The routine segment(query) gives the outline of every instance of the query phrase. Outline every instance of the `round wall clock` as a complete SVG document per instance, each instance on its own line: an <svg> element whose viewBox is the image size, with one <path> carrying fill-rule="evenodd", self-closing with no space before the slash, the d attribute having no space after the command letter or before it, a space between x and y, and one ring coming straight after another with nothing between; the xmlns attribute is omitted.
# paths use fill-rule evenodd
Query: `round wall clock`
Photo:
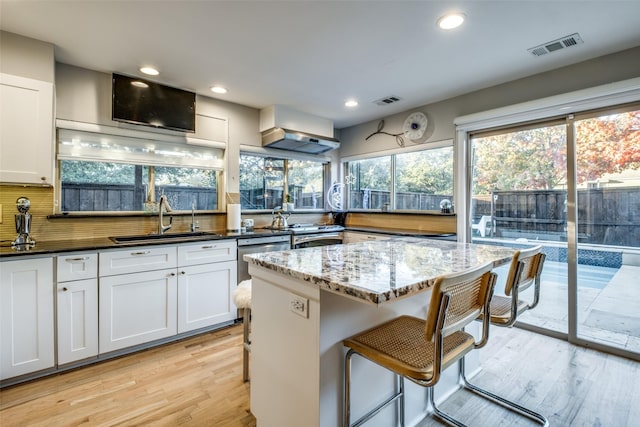
<svg viewBox="0 0 640 427"><path fill-rule="evenodd" d="M403 124L403 128L404 136L411 140L418 140L422 138L426 130L428 124L428 120L425 114L421 112L414 112L409 115Z"/></svg>

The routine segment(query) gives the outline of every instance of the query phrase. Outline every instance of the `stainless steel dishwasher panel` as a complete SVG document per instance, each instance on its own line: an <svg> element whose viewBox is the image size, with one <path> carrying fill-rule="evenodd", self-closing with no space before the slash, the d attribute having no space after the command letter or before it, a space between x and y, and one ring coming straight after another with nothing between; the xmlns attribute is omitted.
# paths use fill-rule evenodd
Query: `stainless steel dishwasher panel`
<svg viewBox="0 0 640 427"><path fill-rule="evenodd" d="M274 236L238 239L237 256L237 277L238 283L251 278L248 272L248 263L243 258L244 254L260 253L264 252L290 250L291 248L290 235L280 235Z"/></svg>

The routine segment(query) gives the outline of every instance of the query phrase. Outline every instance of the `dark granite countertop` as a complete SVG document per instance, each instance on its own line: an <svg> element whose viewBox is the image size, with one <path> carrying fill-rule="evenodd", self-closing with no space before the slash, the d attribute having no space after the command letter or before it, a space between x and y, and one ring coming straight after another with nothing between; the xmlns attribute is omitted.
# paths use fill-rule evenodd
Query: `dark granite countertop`
<svg viewBox="0 0 640 427"><path fill-rule="evenodd" d="M245 238L253 238L280 235L287 235L291 232L284 230L275 230L257 229L252 232L240 233L232 233L224 231L214 231L215 235L211 234L207 235L176 239L163 239L159 240L142 242L138 241L126 243L115 243L109 237L51 241L37 241L35 246L30 248L20 250L11 246L10 242L3 243L0 247L0 258L19 256L34 255L48 255L65 252L72 252L111 249L155 245L162 245L204 241ZM166 233L170 236L172 233Z"/></svg>

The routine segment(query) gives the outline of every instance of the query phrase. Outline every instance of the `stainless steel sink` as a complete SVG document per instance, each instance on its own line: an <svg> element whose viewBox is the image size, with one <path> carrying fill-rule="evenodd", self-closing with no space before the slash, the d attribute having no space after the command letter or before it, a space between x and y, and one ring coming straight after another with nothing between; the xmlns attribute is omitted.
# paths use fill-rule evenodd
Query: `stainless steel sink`
<svg viewBox="0 0 640 427"><path fill-rule="evenodd" d="M109 238L116 244L130 243L143 242L168 241L199 239L209 237L223 237L219 234L208 232L186 232L184 233L151 234L143 235L117 236Z"/></svg>

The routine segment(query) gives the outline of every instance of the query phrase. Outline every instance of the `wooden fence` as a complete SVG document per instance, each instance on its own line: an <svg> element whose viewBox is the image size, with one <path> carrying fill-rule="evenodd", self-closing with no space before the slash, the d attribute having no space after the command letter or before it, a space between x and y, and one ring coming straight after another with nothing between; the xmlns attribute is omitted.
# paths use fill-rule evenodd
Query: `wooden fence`
<svg viewBox="0 0 640 427"><path fill-rule="evenodd" d="M437 195L414 192L396 192L396 210L440 210L440 202L444 199L453 200L452 196L448 195ZM363 190L359 191L352 191L350 197L352 206L364 207L366 209L380 209L386 203L390 203L390 196L388 191L378 190Z"/></svg>
<svg viewBox="0 0 640 427"><path fill-rule="evenodd" d="M94 211L143 211L147 192L146 186L138 187L131 185L115 185L71 184L67 183L62 185L61 206L62 212L73 211L89 212ZM195 210L217 210L217 193L216 189L173 186L156 186L156 195L165 194L173 210L190 210L195 202Z"/></svg>
<svg viewBox="0 0 640 427"><path fill-rule="evenodd" d="M531 191L494 191L488 199L472 199L472 209L476 223L484 214L492 217L494 228L492 235L499 237L523 237L532 239L566 241L567 220L567 195L565 190L535 190ZM606 188L578 190L578 239L583 243L635 247L640 247L640 187L627 187L623 188Z"/></svg>

